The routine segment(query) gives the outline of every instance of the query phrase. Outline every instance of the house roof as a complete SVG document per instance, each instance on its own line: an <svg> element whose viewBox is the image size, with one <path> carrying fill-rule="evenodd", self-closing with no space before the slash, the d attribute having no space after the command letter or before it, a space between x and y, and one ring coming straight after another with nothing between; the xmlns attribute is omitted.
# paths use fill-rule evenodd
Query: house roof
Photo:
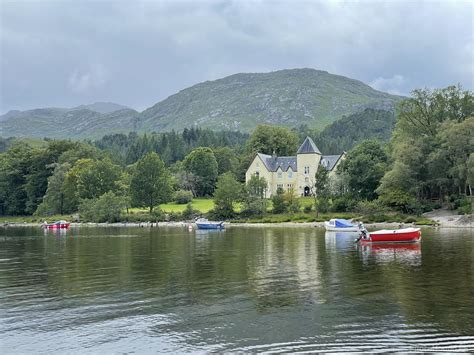
<svg viewBox="0 0 474 355"><path fill-rule="evenodd" d="M297 152L297 154L301 154L314 153L321 154L321 153L317 147L314 142L310 137L306 137L306 138L300 147Z"/></svg>
<svg viewBox="0 0 474 355"><path fill-rule="evenodd" d="M297 170L297 161L296 156L278 157L274 157L269 155L258 153L258 155L261 159L265 165L268 171L276 172L280 167L282 171L287 171L291 167L292 170L296 172Z"/></svg>
<svg viewBox="0 0 474 355"><path fill-rule="evenodd" d="M332 171L339 160L344 153L343 154L337 155L323 155L320 162L320 165L324 166L328 171Z"/></svg>

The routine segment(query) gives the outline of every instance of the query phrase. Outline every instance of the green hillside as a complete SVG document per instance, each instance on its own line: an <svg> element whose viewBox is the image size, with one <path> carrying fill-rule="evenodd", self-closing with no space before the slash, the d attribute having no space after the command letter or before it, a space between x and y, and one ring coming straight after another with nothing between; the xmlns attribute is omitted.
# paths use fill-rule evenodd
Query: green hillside
<svg viewBox="0 0 474 355"><path fill-rule="evenodd" d="M108 113L101 113L87 109L74 109L47 108L25 111L21 112L17 111L14 115L9 112L8 117L1 122L2 129L0 131L1 136L6 137L38 137L61 138L98 138L106 134L113 133L129 132L137 129L138 117L139 113L131 109L123 109Z"/></svg>
<svg viewBox="0 0 474 355"><path fill-rule="evenodd" d="M12 111L0 117L1 126L0 135L6 137L97 138L105 134L135 131L141 132L181 130L192 127L210 128L214 130L237 130L248 132L252 130L259 124L270 124L297 127L304 125L313 128L322 129L342 117L361 112L368 108L393 111L395 103L402 98L378 91L359 81L313 69L292 69L267 73L237 74L217 80L204 82L183 90L171 96L140 113L116 104L106 103L97 103L90 105L83 105L72 109L56 108L48 108L23 111Z"/></svg>
<svg viewBox="0 0 474 355"><path fill-rule="evenodd" d="M402 98L375 90L359 81L313 69L292 69L268 73L238 74L213 81L204 82L185 89L148 109L143 112L141 125L144 130L163 130L180 129L194 125L216 129L227 129L249 131L261 123L296 127L303 124L316 128L322 128L343 116L362 111L368 107L387 110L393 110L394 103Z"/></svg>
<svg viewBox="0 0 474 355"><path fill-rule="evenodd" d="M366 109L364 111L350 115L334 122L325 128L319 133L311 134L317 143L320 150L326 154L338 154L343 151L347 151L365 139L377 139L383 141L388 141L395 126L396 120L394 112L372 109ZM306 136L309 130L302 126L300 129L301 133L300 136Z"/></svg>

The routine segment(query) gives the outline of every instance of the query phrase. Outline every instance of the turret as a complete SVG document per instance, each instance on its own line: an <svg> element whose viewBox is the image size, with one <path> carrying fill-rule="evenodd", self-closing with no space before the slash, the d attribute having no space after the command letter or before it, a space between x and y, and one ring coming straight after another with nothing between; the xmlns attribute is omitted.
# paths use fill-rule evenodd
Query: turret
<svg viewBox="0 0 474 355"><path fill-rule="evenodd" d="M311 194L312 186L315 181L315 175L319 166L321 159L321 153L313 141L310 137L306 137L306 138L300 147L297 152L297 160L298 182L297 190L299 195L308 196Z"/></svg>

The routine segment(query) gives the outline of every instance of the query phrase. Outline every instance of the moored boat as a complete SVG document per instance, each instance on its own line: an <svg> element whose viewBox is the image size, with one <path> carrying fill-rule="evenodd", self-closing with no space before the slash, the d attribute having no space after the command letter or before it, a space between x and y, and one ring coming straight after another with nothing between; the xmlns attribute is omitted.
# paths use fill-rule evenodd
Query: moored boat
<svg viewBox="0 0 474 355"><path fill-rule="evenodd" d="M411 228L404 228L396 230L381 230L373 232L368 232L364 229L361 230L361 235L357 241L365 243L405 243L418 242L421 238L421 233L420 228Z"/></svg>
<svg viewBox="0 0 474 355"><path fill-rule="evenodd" d="M195 223L198 229L208 229L206 230L215 229L223 229L224 227L224 222L222 221L216 222L218 221L210 221L204 218L198 218Z"/></svg>
<svg viewBox="0 0 474 355"><path fill-rule="evenodd" d="M48 224L46 221L43 223L43 228L48 229L68 229L70 225L70 223L63 220Z"/></svg>
<svg viewBox="0 0 474 355"><path fill-rule="evenodd" d="M358 225L356 225L344 219L332 219L329 221L324 222L324 225L327 231L346 232L355 232L359 231L359 229Z"/></svg>

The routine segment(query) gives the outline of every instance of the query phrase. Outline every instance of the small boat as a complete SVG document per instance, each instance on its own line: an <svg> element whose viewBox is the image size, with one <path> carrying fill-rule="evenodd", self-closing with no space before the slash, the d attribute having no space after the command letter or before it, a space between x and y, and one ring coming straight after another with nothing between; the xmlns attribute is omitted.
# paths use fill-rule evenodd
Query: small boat
<svg viewBox="0 0 474 355"><path fill-rule="evenodd" d="M43 227L45 229L68 229L70 225L70 223L63 220L48 224L47 222L44 222Z"/></svg>
<svg viewBox="0 0 474 355"><path fill-rule="evenodd" d="M346 232L355 232L359 231L359 229L358 225L353 224L350 222L344 219L332 219L329 221L324 222L324 225L327 231Z"/></svg>
<svg viewBox="0 0 474 355"><path fill-rule="evenodd" d="M365 243L405 243L418 242L421 238L421 233L420 228L410 228L412 227L395 230L381 230L369 233L366 229L361 229L361 233L359 238L356 240Z"/></svg>
<svg viewBox="0 0 474 355"><path fill-rule="evenodd" d="M210 221L204 218L198 218L195 223L198 229L208 229L206 230L215 229L223 229L224 227L224 222L222 221L217 222L215 221Z"/></svg>

